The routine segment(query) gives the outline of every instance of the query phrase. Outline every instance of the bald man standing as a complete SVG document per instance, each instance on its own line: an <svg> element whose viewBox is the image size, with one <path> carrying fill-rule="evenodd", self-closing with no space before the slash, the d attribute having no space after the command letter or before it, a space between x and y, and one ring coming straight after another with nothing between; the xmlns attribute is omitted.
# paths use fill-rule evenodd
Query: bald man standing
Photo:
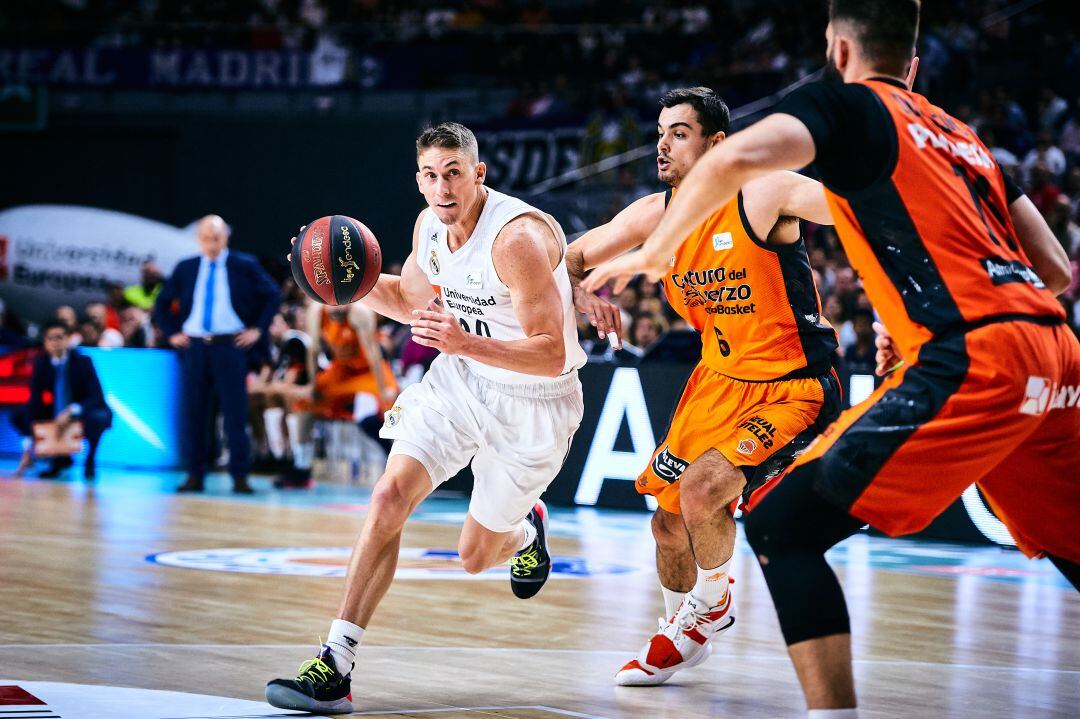
<svg viewBox="0 0 1080 719"><path fill-rule="evenodd" d="M207 469L212 393L217 395L223 416L230 454L229 467L235 494L253 493L247 479L250 463L250 441L246 430L247 404L246 377L250 354L263 348L267 331L279 304L280 290L253 256L228 250L230 228L219 215L208 215L197 223L197 239L201 255L180 261L155 300L156 319L169 344L180 352L183 371L184 425L184 453L188 476L178 492L202 492Z"/></svg>

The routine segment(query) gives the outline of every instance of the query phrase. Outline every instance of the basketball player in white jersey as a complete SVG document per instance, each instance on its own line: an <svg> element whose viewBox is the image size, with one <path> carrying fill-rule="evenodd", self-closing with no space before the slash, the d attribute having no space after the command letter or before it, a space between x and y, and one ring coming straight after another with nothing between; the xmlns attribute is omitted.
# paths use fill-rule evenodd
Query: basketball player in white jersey
<svg viewBox="0 0 1080 719"><path fill-rule="evenodd" d="M384 274L362 302L378 313L412 325L415 341L441 350L423 381L406 389L385 416L382 436L394 440L385 472L373 489L369 512L349 564L345 592L326 642L316 658L303 664L296 679L276 679L267 684L266 700L276 707L328 714L351 712L350 674L364 629L394 576L403 526L414 509L434 489L472 461L474 489L457 548L465 571L475 574L511 560L511 589L521 599L535 595L548 577L547 512L539 498L560 469L582 416L583 402L577 370L586 360L577 340L571 287L565 264L566 240L556 220L526 203L485 187L486 165L479 161L475 135L461 124L444 123L424 131L417 140L418 186L428 205L415 221L412 251L399 277Z"/></svg>

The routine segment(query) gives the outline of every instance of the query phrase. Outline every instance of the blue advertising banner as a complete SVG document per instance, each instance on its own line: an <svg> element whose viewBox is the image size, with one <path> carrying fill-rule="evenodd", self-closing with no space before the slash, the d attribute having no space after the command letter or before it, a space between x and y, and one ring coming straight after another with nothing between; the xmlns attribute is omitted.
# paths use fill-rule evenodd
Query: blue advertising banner
<svg viewBox="0 0 1080 719"><path fill-rule="evenodd" d="M180 365L177 353L168 350L80 348L80 352L92 358L107 401L113 413L113 426L103 434L97 460L100 465L134 468L173 468L180 465L181 401ZM12 409L7 409L0 415L0 454L10 456L22 454L22 439L14 430L9 419Z"/></svg>

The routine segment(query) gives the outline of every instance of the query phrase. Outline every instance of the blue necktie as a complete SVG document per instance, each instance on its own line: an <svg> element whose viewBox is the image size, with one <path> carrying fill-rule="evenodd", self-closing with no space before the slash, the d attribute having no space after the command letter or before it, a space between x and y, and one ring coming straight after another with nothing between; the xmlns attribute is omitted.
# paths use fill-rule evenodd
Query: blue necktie
<svg viewBox="0 0 1080 719"><path fill-rule="evenodd" d="M216 262L211 260L207 277L205 292L204 311L202 326L207 333L211 333L215 286Z"/></svg>
<svg viewBox="0 0 1080 719"><path fill-rule="evenodd" d="M66 378L66 362L62 362L55 366L56 373L55 390L54 415L63 410L67 405Z"/></svg>

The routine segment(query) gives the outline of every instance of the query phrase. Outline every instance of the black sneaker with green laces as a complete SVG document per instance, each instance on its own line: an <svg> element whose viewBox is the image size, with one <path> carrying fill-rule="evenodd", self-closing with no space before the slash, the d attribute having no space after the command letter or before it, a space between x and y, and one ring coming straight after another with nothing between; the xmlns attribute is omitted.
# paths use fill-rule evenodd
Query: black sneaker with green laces
<svg viewBox="0 0 1080 719"><path fill-rule="evenodd" d="M353 712L350 676L341 674L337 669L329 647L324 645L319 655L314 659L306 661L300 666L298 676L293 679L275 679L267 684L265 696L268 703L276 708L299 710L320 714L344 714Z"/></svg>
<svg viewBox="0 0 1080 719"><path fill-rule="evenodd" d="M551 560L547 544L548 514L546 506L543 501L538 501L526 519L536 528L536 539L527 547L512 557L510 561L512 591L516 597L526 599L535 596L540 590L549 577L551 569Z"/></svg>

